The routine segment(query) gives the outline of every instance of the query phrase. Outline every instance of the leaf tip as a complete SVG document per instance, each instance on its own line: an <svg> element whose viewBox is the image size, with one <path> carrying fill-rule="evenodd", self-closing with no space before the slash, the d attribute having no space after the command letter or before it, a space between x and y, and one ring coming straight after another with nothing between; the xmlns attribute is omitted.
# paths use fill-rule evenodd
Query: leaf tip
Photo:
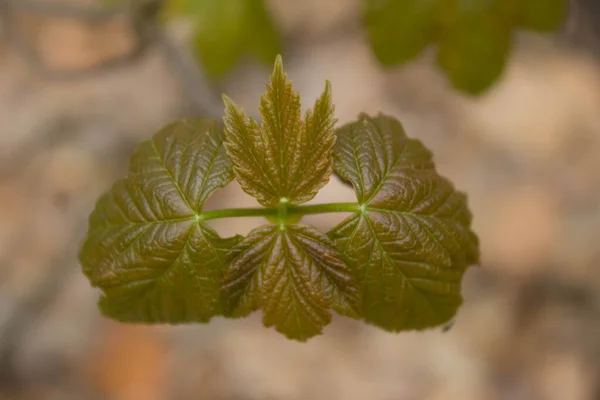
<svg viewBox="0 0 600 400"><path fill-rule="evenodd" d="M225 114L239 112L239 108L235 102L228 96L224 94L222 96L222 100L224 104L225 108Z"/></svg>
<svg viewBox="0 0 600 400"><path fill-rule="evenodd" d="M287 75L284 70L283 65L283 60L281 54L278 54L275 59L273 71L271 77L271 87L276 87L279 85L284 85L287 80Z"/></svg>
<svg viewBox="0 0 600 400"><path fill-rule="evenodd" d="M223 95L221 96L223 101L226 106L229 105L233 104L233 102L231 98L225 94L221 94Z"/></svg>
<svg viewBox="0 0 600 400"><path fill-rule="evenodd" d="M277 54L275 58L274 66L274 70L273 72L274 74L283 72L283 62L281 54Z"/></svg>
<svg viewBox="0 0 600 400"><path fill-rule="evenodd" d="M324 94L327 96L331 96L331 82L328 80L326 80L325 83L325 87Z"/></svg>
<svg viewBox="0 0 600 400"><path fill-rule="evenodd" d="M372 120L371 116L364 112L361 112L358 117L358 122L363 124Z"/></svg>

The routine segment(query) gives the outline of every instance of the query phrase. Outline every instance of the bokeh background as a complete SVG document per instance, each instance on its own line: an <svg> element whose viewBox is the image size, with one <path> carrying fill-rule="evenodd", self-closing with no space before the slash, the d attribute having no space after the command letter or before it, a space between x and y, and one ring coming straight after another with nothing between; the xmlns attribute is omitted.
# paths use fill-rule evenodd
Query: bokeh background
<svg viewBox="0 0 600 400"><path fill-rule="evenodd" d="M306 107L312 104L329 78L339 123L349 122L361 112L386 112L401 119L409 135L420 139L433 150L439 170L468 194L482 248L482 266L468 270L464 284L465 303L449 331L392 334L337 316L322 336L300 345L261 325L259 314L237 321L216 318L208 325L148 327L118 324L100 316L95 305L99 293L90 287L77 262L77 254L95 198L126 170L128 157L134 146L171 120L187 116L220 118L220 93L225 93L253 113L271 69L246 59L221 81L208 81L185 49L186 24L171 20L162 35L136 57L120 57L136 48L128 18L80 18L79 13L58 13L56 5L95 7L93 0L45 1L1 0L2 34L0 45L0 399L17 400L309 400L596 400L600 398L600 119L599 6L595 0L574 1L566 24L556 36L518 35L505 75L484 96L473 98L453 90L427 54L403 67L385 70L379 66L367 44L355 0L271 0L267 3L285 41L284 64ZM215 194L210 202L220 206L248 206L256 203L233 184ZM262 221L253 219L220 220L214 226L223 234L246 233ZM314 201L347 201L353 191L333 179ZM342 216L330 215L308 219L325 230L334 225Z"/></svg>

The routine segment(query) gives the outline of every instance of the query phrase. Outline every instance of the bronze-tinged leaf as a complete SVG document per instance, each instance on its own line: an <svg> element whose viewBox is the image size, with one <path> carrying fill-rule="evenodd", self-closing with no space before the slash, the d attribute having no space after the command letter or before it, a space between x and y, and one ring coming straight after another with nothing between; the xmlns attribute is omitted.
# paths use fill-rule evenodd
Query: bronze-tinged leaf
<svg viewBox="0 0 600 400"><path fill-rule="evenodd" d="M223 301L226 315L237 317L244 316L260 308L263 312L263 321L266 326L272 326L289 338L304 341L320 333L331 320L330 308L345 316L358 317L357 308L357 290L348 266L340 259L334 244L329 238L312 227L301 225L266 225L253 230L244 240L233 249L233 259L224 276L223 289Z"/></svg>
<svg viewBox="0 0 600 400"><path fill-rule="evenodd" d="M218 188L224 186L233 179L232 165L223 147L223 134L213 121L200 120L196 121L184 120L166 126L151 139L141 143L132 156L129 173L126 178L116 182L108 192L100 198L89 220L89 230L80 254L83 270L93 285L104 291L99 305L104 314L120 321L156 323L205 322L220 311L220 280L227 251L240 241L240 237L220 238L214 230L201 221L201 213L205 200Z"/></svg>
<svg viewBox="0 0 600 400"><path fill-rule="evenodd" d="M335 170L343 179L352 182L362 211L351 216L329 232L330 237L335 240L343 259L352 269L361 290L361 313L365 321L391 331L422 329L445 323L453 317L462 301L460 286L463 274L467 267L478 262L478 240L470 228L472 216L467 207L466 196L455 190L450 182L437 174L431 159L431 154L419 141L407 138L400 123L394 119L383 115L373 118L361 114L359 121L341 127L337 132L338 140L334 149Z"/></svg>
<svg viewBox="0 0 600 400"><path fill-rule="evenodd" d="M332 172L332 162L331 151L335 141L334 128L335 123L334 108L331 102L331 90L328 82L323 93L317 100L313 109L307 111L304 120L301 120L301 108L299 95L294 91L283 70L281 58L278 56L267 92L262 96L260 106L261 126L246 114L225 95L225 121L226 149L233 162L236 177L245 191L256 198L264 206L273 207L281 203L300 204L312 199L321 187L327 183Z"/></svg>

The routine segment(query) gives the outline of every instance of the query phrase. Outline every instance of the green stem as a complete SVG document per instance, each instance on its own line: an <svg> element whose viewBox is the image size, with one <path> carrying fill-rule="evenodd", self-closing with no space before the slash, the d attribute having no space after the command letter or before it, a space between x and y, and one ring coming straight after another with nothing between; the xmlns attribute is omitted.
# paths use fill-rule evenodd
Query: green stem
<svg viewBox="0 0 600 400"><path fill-rule="evenodd" d="M202 220L206 220L237 217L278 216L280 209L279 207L274 207L270 208L238 208L215 210L208 211L201 213L198 217ZM287 215L302 215L339 212L355 212L360 210L359 203L330 203L328 204L320 204L300 206L291 205L287 206Z"/></svg>
<svg viewBox="0 0 600 400"><path fill-rule="evenodd" d="M319 204L300 206L288 206L288 214L298 215L317 214L325 213L346 212L356 212L360 210L360 205L357 203L330 203L326 204Z"/></svg>
<svg viewBox="0 0 600 400"><path fill-rule="evenodd" d="M278 208L233 208L227 209L214 210L202 212L199 216L201 220L207 220L224 218L241 217L275 216L279 215L278 214Z"/></svg>

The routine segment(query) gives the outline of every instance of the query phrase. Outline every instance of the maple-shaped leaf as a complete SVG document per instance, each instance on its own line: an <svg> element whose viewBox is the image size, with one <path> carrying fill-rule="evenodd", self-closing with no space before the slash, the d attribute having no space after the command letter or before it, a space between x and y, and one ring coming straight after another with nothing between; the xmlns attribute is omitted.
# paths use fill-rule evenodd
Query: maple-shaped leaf
<svg viewBox="0 0 600 400"><path fill-rule="evenodd" d="M442 324L453 317L462 301L461 292L461 279L467 267L478 262L478 239L470 229L471 217L464 194L455 190L450 182L437 174L429 152L419 141L407 138L401 125L397 120L383 115L373 118L362 114L359 120L339 128L337 132L338 138L334 150L335 171L354 186L361 211L353 215L331 230L329 234L336 242L342 257L352 269L361 291L361 314L365 321L391 331L422 329Z"/></svg>
<svg viewBox="0 0 600 400"><path fill-rule="evenodd" d="M254 230L238 245L232 251L233 259L224 275L223 288L223 301L226 315L237 317L244 316L260 308L263 312L263 321L266 326L272 326L289 338L304 341L313 336L321 333L323 327L331 321L330 308L345 316L357 318L357 290L348 266L340 259L334 244L327 236L310 226L298 225L265 225Z"/></svg>
<svg viewBox="0 0 600 400"><path fill-rule="evenodd" d="M212 120L184 120L168 125L148 140L141 143L132 156L128 177L116 182L110 190L100 198L89 220L89 230L80 254L83 270L93 285L99 287L104 293L98 304L105 315L121 321L156 323L203 322L220 312L220 281L227 251L240 241L242 237L220 238L212 228L201 221L201 212L206 199L218 188L224 186L233 179L232 165L223 147L223 134Z"/></svg>
<svg viewBox="0 0 600 400"><path fill-rule="evenodd" d="M244 190L258 200L262 205L270 207L283 203L300 204L313 198L321 187L327 183L332 172L332 160L331 151L335 141L334 128L335 123L334 108L331 102L331 90L328 81L323 94L317 99L313 109L307 111L303 120L301 120L301 107L299 95L295 92L283 69L281 57L277 57L273 73L267 91L260 100L261 127L253 118L249 117L228 97L224 96L225 106L224 119L227 151L233 162L236 177Z"/></svg>

